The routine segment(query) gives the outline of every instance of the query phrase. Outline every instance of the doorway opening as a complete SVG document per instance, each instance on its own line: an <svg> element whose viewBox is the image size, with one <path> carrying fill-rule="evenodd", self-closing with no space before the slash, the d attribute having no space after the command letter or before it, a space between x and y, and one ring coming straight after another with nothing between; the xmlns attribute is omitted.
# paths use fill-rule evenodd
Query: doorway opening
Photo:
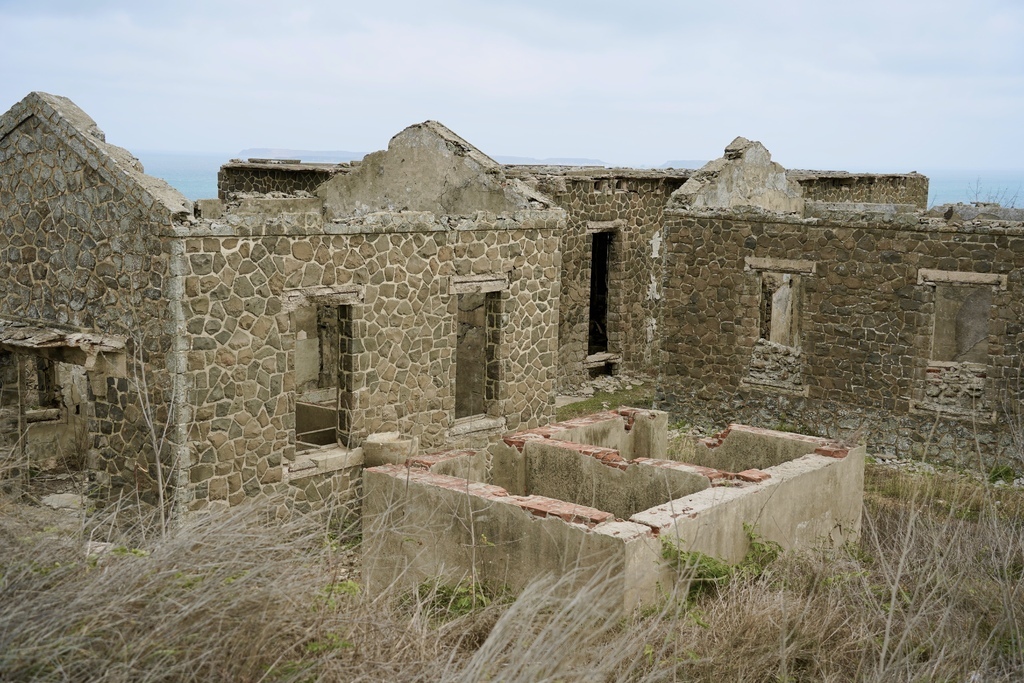
<svg viewBox="0 0 1024 683"><path fill-rule="evenodd" d="M610 259L614 232L597 232L592 234L592 251L589 308L588 356L609 352L608 317Z"/></svg>
<svg viewBox="0 0 1024 683"><path fill-rule="evenodd" d="M323 303L299 308L293 313L296 332L295 367L296 400L295 417L296 450L301 451L337 445L347 447L351 428L350 404L352 363L351 344L351 306Z"/></svg>

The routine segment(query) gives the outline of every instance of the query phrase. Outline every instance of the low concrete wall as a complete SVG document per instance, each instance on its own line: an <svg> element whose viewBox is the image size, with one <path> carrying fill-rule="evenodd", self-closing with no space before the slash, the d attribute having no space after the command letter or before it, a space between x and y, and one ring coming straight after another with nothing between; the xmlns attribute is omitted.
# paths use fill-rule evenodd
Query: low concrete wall
<svg viewBox="0 0 1024 683"><path fill-rule="evenodd" d="M615 410L588 415L534 429L520 434L536 434L546 438L608 448L618 451L623 459L632 460L637 457L664 458L667 450L667 424L668 414L662 411L637 409L624 407Z"/></svg>
<svg viewBox="0 0 1024 683"><path fill-rule="evenodd" d="M717 436L696 441L692 451L686 453L687 462L730 472L738 472L750 469L763 470L814 452L818 448L834 442L828 439L741 425L733 424Z"/></svg>
<svg viewBox="0 0 1024 683"><path fill-rule="evenodd" d="M712 461L712 467L639 457L627 462L616 449L562 440L555 435L581 439L593 434L613 442L626 432L623 414L603 414L515 434L483 451L450 451L411 458L405 462L366 469L363 475L364 578L368 590L407 589L434 578L453 583L470 580L519 591L544 576L570 577L561 586L571 591L596 578L607 583L608 608L619 612L655 602L679 577L661 557L661 541L668 538L686 551L699 551L737 564L751 546L744 525L786 549L845 543L859 537L863 492L864 447L851 450L830 440L736 425L700 445Z"/></svg>
<svg viewBox="0 0 1024 683"><path fill-rule="evenodd" d="M583 505L593 506L613 513L616 517L625 519L638 512L670 500L694 493L710 486L708 478L687 465L673 463L674 467L657 467L641 463L627 463L614 450L550 440L526 442L523 454L525 463L526 493L550 497Z"/></svg>
<svg viewBox="0 0 1024 683"><path fill-rule="evenodd" d="M749 548L749 540L744 532L743 524L752 525L756 533L768 540L776 541L785 549L814 547L823 543L837 545L858 539L860 533L863 496L864 447L857 447L843 457L811 454L766 469L770 479L737 487L714 487L633 515L629 520L655 528L662 538L673 539L682 550L703 552L734 564L741 561Z"/></svg>
<svg viewBox="0 0 1024 683"><path fill-rule="evenodd" d="M609 581L608 608L618 613L656 600L660 561L660 545L647 526L615 520L610 513L539 496L512 496L499 487L433 473L424 470L391 465L364 470L363 537L364 556L363 578L368 591L407 590L427 580L440 579L453 583L470 580L519 592L545 576L570 577L561 587L569 592L597 577Z"/></svg>

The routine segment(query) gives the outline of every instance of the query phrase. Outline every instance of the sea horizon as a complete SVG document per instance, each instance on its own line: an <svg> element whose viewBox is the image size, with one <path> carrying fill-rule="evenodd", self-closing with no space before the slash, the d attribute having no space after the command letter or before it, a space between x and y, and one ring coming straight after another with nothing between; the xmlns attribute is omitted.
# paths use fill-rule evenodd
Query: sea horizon
<svg viewBox="0 0 1024 683"><path fill-rule="evenodd" d="M1024 170L921 169L919 172L929 177L929 207L952 203L996 202L1006 206L1024 207ZM164 180L192 201L200 199L217 197L217 173L221 165L238 156L238 153L181 153L145 151L136 153L147 173Z"/></svg>

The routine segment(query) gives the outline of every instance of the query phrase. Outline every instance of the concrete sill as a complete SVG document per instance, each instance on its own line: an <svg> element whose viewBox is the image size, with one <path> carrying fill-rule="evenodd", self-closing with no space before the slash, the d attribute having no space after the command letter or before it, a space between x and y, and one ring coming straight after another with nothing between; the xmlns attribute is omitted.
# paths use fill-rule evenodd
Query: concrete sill
<svg viewBox="0 0 1024 683"><path fill-rule="evenodd" d="M934 404L926 402L911 402L910 409L911 414L924 414L937 415L948 418L988 424L994 424L998 422L996 411L973 410Z"/></svg>
<svg viewBox="0 0 1024 683"><path fill-rule="evenodd" d="M320 449L316 451L299 454L296 460L290 463L285 463L283 469L283 480L287 482L330 473L363 465L363 452L361 447L351 450L340 447Z"/></svg>
<svg viewBox="0 0 1024 683"><path fill-rule="evenodd" d="M60 408L40 409L25 410L25 418L26 422L31 423L54 421L62 419L62 411Z"/></svg>
<svg viewBox="0 0 1024 683"><path fill-rule="evenodd" d="M493 433L500 433L506 431L506 421L504 417L495 418L484 415L476 415L457 419L449 431L449 436L461 436L470 434Z"/></svg>
<svg viewBox="0 0 1024 683"><path fill-rule="evenodd" d="M740 382L741 387L762 391L784 394L795 396L807 396L809 393L809 388L806 384L801 388L797 389L785 384L754 380L747 378L743 378Z"/></svg>
<svg viewBox="0 0 1024 683"><path fill-rule="evenodd" d="M584 369L590 369L603 367L610 364L613 365L620 363L621 355L608 352L601 353L593 354L586 357L584 364Z"/></svg>

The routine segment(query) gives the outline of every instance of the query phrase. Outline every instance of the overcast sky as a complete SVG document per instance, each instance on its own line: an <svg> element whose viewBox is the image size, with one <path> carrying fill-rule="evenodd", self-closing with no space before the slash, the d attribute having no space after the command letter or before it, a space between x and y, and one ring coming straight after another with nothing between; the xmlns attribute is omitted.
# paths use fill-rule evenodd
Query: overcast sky
<svg viewBox="0 0 1024 683"><path fill-rule="evenodd" d="M437 118L488 154L539 157L589 157L615 164L657 165L672 159L713 159L737 135L759 140L787 167L905 172L918 169L1021 169L1024 161L1024 0L716 0L661 2L594 0L498 0L228 1L0 0L0 109L5 110L33 89L68 96L95 119L110 141L133 150L236 152L248 146L373 151L408 124Z"/></svg>

